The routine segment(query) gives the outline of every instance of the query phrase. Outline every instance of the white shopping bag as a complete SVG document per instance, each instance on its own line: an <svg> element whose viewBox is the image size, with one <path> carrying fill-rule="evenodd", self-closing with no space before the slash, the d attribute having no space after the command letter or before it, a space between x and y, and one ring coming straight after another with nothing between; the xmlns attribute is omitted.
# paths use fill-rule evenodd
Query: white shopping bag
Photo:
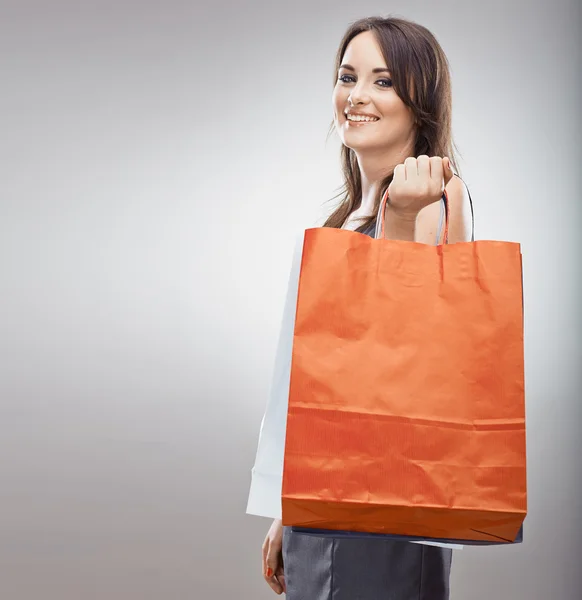
<svg viewBox="0 0 582 600"><path fill-rule="evenodd" d="M282 519L282 505L281 501L287 414L293 340L299 280L304 240L304 230L297 237L294 251L275 362L271 389L265 413L261 422L258 445L254 467L252 469L252 478L246 513L254 515Z"/></svg>

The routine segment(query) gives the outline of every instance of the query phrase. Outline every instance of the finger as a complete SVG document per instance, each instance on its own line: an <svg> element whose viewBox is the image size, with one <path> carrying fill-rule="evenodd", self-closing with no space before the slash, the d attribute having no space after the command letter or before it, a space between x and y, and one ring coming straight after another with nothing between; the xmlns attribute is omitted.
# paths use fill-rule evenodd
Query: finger
<svg viewBox="0 0 582 600"><path fill-rule="evenodd" d="M283 577L280 575L278 575L272 570L264 574L264 578L267 583L275 592L280 593L283 591L283 585L279 582L279 577ZM268 577L268 573L272 574Z"/></svg>
<svg viewBox="0 0 582 600"><path fill-rule="evenodd" d="M280 567L279 562L276 555L269 554L267 557L266 564L267 565L266 570L264 573L264 577L269 585L275 592L280 593L284 590L283 589L277 578L277 572Z"/></svg>
<svg viewBox="0 0 582 600"><path fill-rule="evenodd" d="M404 184L405 180L405 168L404 164L397 164L394 168L392 180L388 187L387 194L387 204L391 202L392 193L395 187L400 187Z"/></svg>
<svg viewBox="0 0 582 600"><path fill-rule="evenodd" d="M278 594L282 593L284 590L282 585L279 581L276 575L272 575L271 577L265 577L265 579L268 585Z"/></svg>
<svg viewBox="0 0 582 600"><path fill-rule="evenodd" d="M393 177L393 181L399 182L397 183L404 182L406 179L406 168L404 164L399 164L394 168Z"/></svg>
<svg viewBox="0 0 582 600"><path fill-rule="evenodd" d="M405 170L405 180L414 179L418 176L418 170L417 161L415 157L407 157L404 162Z"/></svg>
<svg viewBox="0 0 582 600"><path fill-rule="evenodd" d="M282 586L276 578L274 575L272 578L268 579L267 580L268 585L278 594L280 594L284 591Z"/></svg>
<svg viewBox="0 0 582 600"><path fill-rule="evenodd" d="M443 182L443 160L440 156L435 156L430 158L430 178L434 183L436 188L440 187Z"/></svg>
<svg viewBox="0 0 582 600"><path fill-rule="evenodd" d="M452 168L452 165L449 158L445 157L443 160L444 170L444 181L445 187L453 177L454 176L454 172Z"/></svg>
<svg viewBox="0 0 582 600"><path fill-rule="evenodd" d="M275 575L275 571L277 567L276 561L273 560L270 554L270 540L266 540L263 546L262 559L262 571L263 577L270 587L279 595L283 590L282 586L279 583Z"/></svg>
<svg viewBox="0 0 582 600"><path fill-rule="evenodd" d="M420 155L417 159L418 171L418 175L420 180L428 185L430 181L431 175L431 165L430 160L428 155Z"/></svg>
<svg viewBox="0 0 582 600"><path fill-rule="evenodd" d="M265 574L267 569L267 563L268 547L269 547L266 541L264 542L262 549L262 573Z"/></svg>
<svg viewBox="0 0 582 600"><path fill-rule="evenodd" d="M277 570L275 574L276 577L283 590L284 593L286 593L286 581L285 576L284 569L283 565L280 565Z"/></svg>

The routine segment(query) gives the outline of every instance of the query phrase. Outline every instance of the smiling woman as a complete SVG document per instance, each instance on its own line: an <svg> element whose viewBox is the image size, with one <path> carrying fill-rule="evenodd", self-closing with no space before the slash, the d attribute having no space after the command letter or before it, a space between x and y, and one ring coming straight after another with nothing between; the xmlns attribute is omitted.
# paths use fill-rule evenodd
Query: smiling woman
<svg viewBox="0 0 582 600"><path fill-rule="evenodd" d="M435 244L443 214L438 202L442 194L427 196L425 204L417 212L412 226L400 224L402 214L394 213L394 201L398 195L397 182L390 188L401 164L405 181L408 174L418 173L419 165L429 160L429 175L436 180L441 175L451 205L450 242L467 240L471 225L471 211L468 193L460 177L453 177L453 167L458 172L451 129L452 111L451 84L447 58L433 34L422 26L402 19L367 18L356 22L349 28L341 42L336 57L332 98L333 120L330 131L336 131L342 143L341 160L344 177L344 187L340 204L325 222L325 226L368 231L375 221L382 194L389 187L391 203L388 236Z"/></svg>
<svg viewBox="0 0 582 600"><path fill-rule="evenodd" d="M406 151L411 150L414 140L414 114L395 91L386 62L374 32L364 31L352 39L345 51L343 62L338 69L338 76L332 97L334 113L334 124L343 145L355 152L365 152L369 155L371 148L384 149L391 147L400 152L388 158L398 161L391 164L383 163L384 169L392 169L407 156ZM374 126L363 129L360 115L369 115L370 119L365 122Z"/></svg>
<svg viewBox="0 0 582 600"><path fill-rule="evenodd" d="M344 188L339 204L323 226L356 230L373 237L381 199L388 189L384 235L389 238L437 244L442 217L440 200L446 188L450 208L449 243L471 239L471 213L468 195L460 178L454 176L455 159L451 131L451 87L447 60L435 37L423 26L398 18L368 18L355 22L345 34L337 51L332 99L333 119L332 128L340 137ZM452 556L451 549L392 540L345 538L302 533L274 520L263 545L263 566L265 580L277 594L285 591L289 600L377 600L382 597L397 600L445 600L449 598L449 579Z"/></svg>

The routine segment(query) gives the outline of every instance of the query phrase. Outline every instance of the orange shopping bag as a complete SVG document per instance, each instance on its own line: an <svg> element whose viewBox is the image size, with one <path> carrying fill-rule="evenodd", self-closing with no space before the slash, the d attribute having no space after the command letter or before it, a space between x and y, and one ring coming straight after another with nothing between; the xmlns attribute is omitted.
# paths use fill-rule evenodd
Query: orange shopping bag
<svg viewBox="0 0 582 600"><path fill-rule="evenodd" d="M429 538L514 542L526 515L526 472L522 268L520 244L511 242L481 241L431 246L418 243L382 239L386 193L380 206L381 240L355 232L330 228L316 228L305 231L294 331L282 485L282 525L335 530L382 533Z"/></svg>

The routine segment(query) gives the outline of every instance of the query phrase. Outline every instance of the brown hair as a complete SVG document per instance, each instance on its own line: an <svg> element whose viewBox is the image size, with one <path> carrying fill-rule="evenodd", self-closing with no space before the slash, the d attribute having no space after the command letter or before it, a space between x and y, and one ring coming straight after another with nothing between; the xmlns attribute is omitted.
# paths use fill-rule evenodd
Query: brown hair
<svg viewBox="0 0 582 600"><path fill-rule="evenodd" d="M406 105L411 108L417 124L414 157L421 155L449 157L455 172L459 173L451 128L452 100L449 64L444 52L433 34L425 27L410 21L393 17L368 17L352 23L344 35L336 54L334 76L335 87L339 68L348 45L355 36L366 31L373 31L390 72L394 90ZM340 203L324 223L324 227L341 228L349 215L361 205L362 198L361 177L355 152L342 144L341 159L344 182L338 194L330 200L341 197ZM383 180L376 198L374 214L362 222L360 229L367 227L375 220L382 196L392 180L393 172ZM328 136L334 131L334 125L332 121Z"/></svg>

